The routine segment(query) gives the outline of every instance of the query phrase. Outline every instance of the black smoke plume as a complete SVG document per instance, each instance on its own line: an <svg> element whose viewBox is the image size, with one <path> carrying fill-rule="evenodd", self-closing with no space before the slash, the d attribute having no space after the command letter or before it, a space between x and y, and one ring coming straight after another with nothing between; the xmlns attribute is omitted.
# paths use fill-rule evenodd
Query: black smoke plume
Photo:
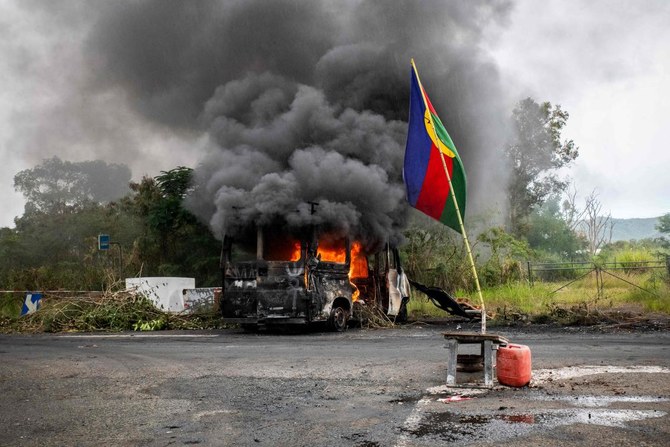
<svg viewBox="0 0 670 447"><path fill-rule="evenodd" d="M498 197L504 196L505 174L499 162L506 115L497 70L480 48L485 27L504 21L510 9L509 1L390 1L192 1L101 2L98 23L93 27L86 45L93 89L122 89L135 112L148 120L174 129L207 134L207 151L196 168L196 190L187 205L219 235L252 222L263 224L280 221L289 226L326 223L356 236L374 240L397 237L406 219L407 211L401 173L405 139L409 89L410 57L416 59L425 88L461 153L469 179L469 211L493 207ZM310 202L320 204L312 215Z"/></svg>

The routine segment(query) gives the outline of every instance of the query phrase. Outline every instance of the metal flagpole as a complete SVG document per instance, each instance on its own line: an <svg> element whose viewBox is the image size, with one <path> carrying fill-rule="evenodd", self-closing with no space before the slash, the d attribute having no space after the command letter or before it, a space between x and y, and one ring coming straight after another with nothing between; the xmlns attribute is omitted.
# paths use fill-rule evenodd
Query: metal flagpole
<svg viewBox="0 0 670 447"><path fill-rule="evenodd" d="M473 275L475 280L476 288L480 302L481 308L481 332L482 334L486 333L486 311L482 293L470 245L461 215L459 206L456 198L451 179L444 157L444 153L440 150L438 145L438 151L440 152L440 156L445 174L447 178L450 190L450 194L454 204L459 224L466 248ZM418 81L421 92L422 98L427 109L429 109L421 82L413 58L411 60L411 64ZM431 118L430 122L434 132L435 136L439 139L433 120Z"/></svg>

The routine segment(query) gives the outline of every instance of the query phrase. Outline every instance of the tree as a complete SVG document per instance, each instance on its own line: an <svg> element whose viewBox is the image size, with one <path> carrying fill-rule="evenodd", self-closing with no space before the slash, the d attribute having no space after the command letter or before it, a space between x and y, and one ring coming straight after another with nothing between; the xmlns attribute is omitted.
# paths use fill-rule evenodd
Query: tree
<svg viewBox="0 0 670 447"><path fill-rule="evenodd" d="M157 237L163 259L174 257L176 249L175 247L180 235L180 230L197 223L195 217L182 206L182 202L188 191L193 169L181 166L168 171L163 171L153 179L154 198L147 212L147 222Z"/></svg>
<svg viewBox="0 0 670 447"><path fill-rule="evenodd" d="M579 209L577 205L577 190L574 186L565 192L565 198L561 204L561 215L563 220L571 231L575 232L580 224L586 212L586 209Z"/></svg>
<svg viewBox="0 0 670 447"><path fill-rule="evenodd" d="M120 262L121 253L129 254L134 240L140 236L140 223L134 216L124 212L113 203L105 205L92 204L80 210L58 214L37 213L17 219L16 228L0 230L0 284L9 289L43 289L100 290L112 284L114 279L136 274L136 269L123 270L127 262ZM97 249L97 236L101 233L111 234L116 245L108 252L102 252Z"/></svg>
<svg viewBox="0 0 670 447"><path fill-rule="evenodd" d="M182 207L183 198L190 190L191 169L181 167L165 172L155 178L145 177L138 183L131 183L131 192L117 202L97 203L112 197L92 184L95 177L90 165L73 164L52 159L33 169L17 174L17 183L32 200L30 210L16 220L16 228L0 228L0 284L13 289L48 289L99 290L115 283L114 279L137 275L174 275L195 277L198 284L204 286L220 284L221 273L219 267L220 244L212 235L208 228ZM111 234L115 249L104 252L97 249L97 236L101 233ZM101 169L100 174L108 171L103 163L93 165ZM56 168L55 173L44 172L50 167ZM29 178L31 173L41 178L37 180Z"/></svg>
<svg viewBox="0 0 670 447"><path fill-rule="evenodd" d="M658 218L658 224L657 222L656 229L660 232L666 234L670 234L670 213L668 213Z"/></svg>
<svg viewBox="0 0 670 447"><path fill-rule="evenodd" d="M112 201L129 191L130 169L124 165L108 164L99 160L74 163L53 157L32 168L17 173L14 178L15 188L23 194L27 201L24 214L15 220L16 229L0 232L0 283L11 288L45 288L100 289L107 279L105 270L112 266L109 257L97 252L96 238L99 233L113 233L115 241L130 246L135 238L137 225L131 216L123 215ZM118 260L115 264L115 273L122 274Z"/></svg>
<svg viewBox="0 0 670 447"><path fill-rule="evenodd" d="M486 286L493 286L506 283L513 280L519 280L522 276L522 271L520 261L522 259L527 259L531 254L528 242L522 239L518 239L507 233L502 227L494 227L478 235L477 241L485 244L491 249L491 254L489 258L482 267L482 276Z"/></svg>
<svg viewBox="0 0 670 447"><path fill-rule="evenodd" d="M152 207L148 214L149 224L159 233L161 242L162 249L167 253L169 240L174 242L174 231L186 226L197 223L195 217L181 205L183 201L190 189L190 185L193 169L181 166L168 171L161 171L161 174L154 178L156 186L160 195L160 199L154 202Z"/></svg>
<svg viewBox="0 0 670 447"><path fill-rule="evenodd" d="M561 133L570 115L558 105L554 107L548 101L538 105L532 98L526 98L520 102L514 110L512 117L514 129L513 141L505 147L505 153L511 172L508 188L510 204L510 224L512 232L519 237L527 232L526 220L535 206L542 204L548 196L562 192L567 185L566 181L560 179L557 170L570 164L578 155L578 149L572 140L561 141Z"/></svg>
<svg viewBox="0 0 670 447"><path fill-rule="evenodd" d="M565 199L562 203L562 213L563 219L570 230L576 233L586 241L586 246L588 253L592 256L596 255L604 245L609 244L611 241L614 224L612 220L611 213L604 214L602 205L598 198L597 190L593 190L590 195L585 198L585 203L584 208L579 208L576 203L577 190L573 187L566 195Z"/></svg>
<svg viewBox="0 0 670 447"><path fill-rule="evenodd" d="M432 286L440 287L450 292L454 292L459 289L468 289L473 285L470 267L465 261L466 257L463 244L455 239L455 233L440 223L426 221L422 216L416 221L412 222L405 231L406 243L401 247L403 263L403 267L409 277L418 282Z"/></svg>
<svg viewBox="0 0 670 447"><path fill-rule="evenodd" d="M62 214L68 211L78 211L90 204L104 204L121 197L129 192L128 184L131 178L131 171L126 165L118 164L109 164L100 160L77 162L64 161L57 157L45 160L34 168L21 171L14 176L14 188L23 194L27 202L25 212L31 214L38 212L50 214Z"/></svg>
<svg viewBox="0 0 670 447"><path fill-rule="evenodd" d="M136 241L136 264L142 266L143 274L166 276L174 275L195 277L198 284L215 285L220 283L219 261L220 251L220 243L213 236L208 228L197 220L194 215L183 207L183 200L191 189L192 168L178 167L152 178L146 177L138 183L130 183L134 194L122 203L126 209L133 210L143 223L144 229L142 236Z"/></svg>
<svg viewBox="0 0 670 447"><path fill-rule="evenodd" d="M558 199L554 197L548 200L540 207L529 216L529 229L526 237L531 248L543 252L558 255L563 259L572 259L584 246L584 239L582 239L575 233L574 228L576 224L573 225L571 220L566 219L566 214L561 212Z"/></svg>
<svg viewBox="0 0 670 447"><path fill-rule="evenodd" d="M585 200L585 212L580 227L583 231L587 241L589 254L594 257L604 245L611 242L612 235L614 224L611 217L611 213L603 214L602 205L598 198L595 189Z"/></svg>
<svg viewBox="0 0 670 447"><path fill-rule="evenodd" d="M659 238L658 239L662 246L667 249L670 248L670 242L665 236L666 234L670 234L670 212L658 218L658 222L655 228L664 235Z"/></svg>

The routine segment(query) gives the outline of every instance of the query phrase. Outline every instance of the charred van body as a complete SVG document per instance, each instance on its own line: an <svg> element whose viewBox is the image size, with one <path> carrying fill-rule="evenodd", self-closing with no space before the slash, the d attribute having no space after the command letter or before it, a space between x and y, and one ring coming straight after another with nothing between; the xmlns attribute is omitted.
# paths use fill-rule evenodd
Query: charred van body
<svg viewBox="0 0 670 447"><path fill-rule="evenodd" d="M224 321L240 324L247 328L271 325L325 323L333 330L344 331L358 304L365 306L376 306L393 318L401 320L406 317L406 304L409 299L409 284L401 269L398 251L386 245L383 250L373 254L365 254L361 244L346 237L319 233L315 228L300 234L288 234L282 229L259 228L245 237L225 237L222 256L223 286L220 307Z"/></svg>

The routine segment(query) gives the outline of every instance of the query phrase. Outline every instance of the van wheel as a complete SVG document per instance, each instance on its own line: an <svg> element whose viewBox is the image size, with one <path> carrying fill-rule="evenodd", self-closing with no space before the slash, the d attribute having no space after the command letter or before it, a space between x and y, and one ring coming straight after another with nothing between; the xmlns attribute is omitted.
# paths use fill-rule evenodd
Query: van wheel
<svg viewBox="0 0 670 447"><path fill-rule="evenodd" d="M338 332L342 332L346 330L349 316L349 313L342 307L339 306L332 309L330 315L328 322L330 328L334 331Z"/></svg>

